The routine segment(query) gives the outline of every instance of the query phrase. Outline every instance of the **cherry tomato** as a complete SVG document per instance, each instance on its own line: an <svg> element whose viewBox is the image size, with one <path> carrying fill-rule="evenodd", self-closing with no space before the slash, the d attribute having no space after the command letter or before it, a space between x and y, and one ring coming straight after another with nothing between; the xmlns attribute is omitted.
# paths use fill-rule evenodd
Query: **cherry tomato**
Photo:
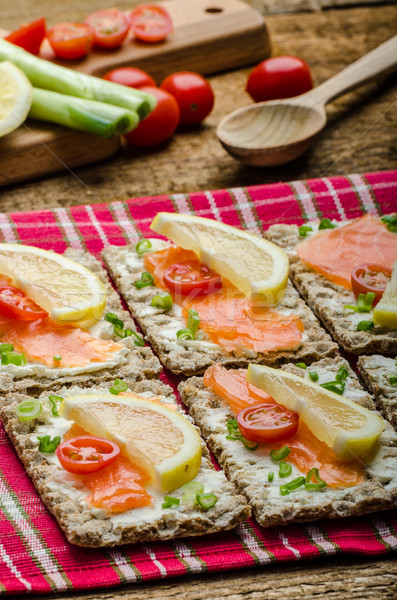
<svg viewBox="0 0 397 600"><path fill-rule="evenodd" d="M144 86L140 90L153 94L157 100L157 104L154 110L132 131L125 136L126 140L132 144L141 147L149 147L161 143L173 135L179 123L179 110L178 105L174 97L167 92L156 87Z"/></svg>
<svg viewBox="0 0 397 600"><path fill-rule="evenodd" d="M375 292L375 297L373 305L377 304L381 298L387 284L391 280L392 270L389 268L381 265L371 264L363 264L353 269L351 273L352 290L357 298L360 293Z"/></svg>
<svg viewBox="0 0 397 600"><path fill-rule="evenodd" d="M144 86L151 86L156 87L156 84L153 78L147 73L140 69L132 67L122 67L113 70L105 74L103 78L112 82L130 87L137 88Z"/></svg>
<svg viewBox="0 0 397 600"><path fill-rule="evenodd" d="M283 440L293 435L297 431L299 423L299 417L297 413L288 410L274 403L269 404L265 403L260 403L255 405L245 408L237 414L237 420L240 431L245 438L251 441L259 443L263 443Z"/></svg>
<svg viewBox="0 0 397 600"><path fill-rule="evenodd" d="M161 41L167 37L167 35L173 31L172 19L166 9L159 5L143 4L138 6L130 13L131 25L131 29L137 39L146 42L157 42Z"/></svg>
<svg viewBox="0 0 397 600"><path fill-rule="evenodd" d="M278 56L263 61L256 66L251 73L248 78L246 90L251 96L255 102L265 101L275 99L287 98L300 95L308 91L313 88L311 73L308 65L302 60L297 57L291 56Z"/></svg>
<svg viewBox="0 0 397 600"><path fill-rule="evenodd" d="M48 316L48 313L40 307L21 290L11 285L4 285L0 284L0 314L9 318L26 321L30 321L40 319Z"/></svg>
<svg viewBox="0 0 397 600"><path fill-rule="evenodd" d="M163 279L164 283L173 294L186 296L190 294L203 295L207 295L221 289L223 285L221 277L216 273L198 261L192 260L172 265L166 269Z"/></svg>
<svg viewBox="0 0 397 600"><path fill-rule="evenodd" d="M22 25L19 29L12 32L4 38L6 40L18 46L35 55L39 54L41 44L46 35L46 22L44 18L40 18L26 25Z"/></svg>
<svg viewBox="0 0 397 600"><path fill-rule="evenodd" d="M117 9L105 9L93 13L85 19L85 23L93 28L94 32L94 44L100 47L109 48L117 48L123 43L129 31L130 23L129 17L123 12Z"/></svg>
<svg viewBox="0 0 397 600"><path fill-rule="evenodd" d="M114 462L120 453L120 449L117 444L109 440L89 435L85 435L69 439L60 444L56 450L56 454L63 468L69 472L79 474L86 474L96 472L100 470Z"/></svg>
<svg viewBox="0 0 397 600"><path fill-rule="evenodd" d="M66 59L73 59L82 58L90 52L94 42L94 31L92 27L84 23L73 23L67 22L53 26L47 33L47 37L53 50L58 57Z"/></svg>
<svg viewBox="0 0 397 600"><path fill-rule="evenodd" d="M210 84L199 74L192 72L177 72L165 78L160 87L174 96L178 104L180 111L180 124L187 125L200 123L212 110L214 103L214 95Z"/></svg>

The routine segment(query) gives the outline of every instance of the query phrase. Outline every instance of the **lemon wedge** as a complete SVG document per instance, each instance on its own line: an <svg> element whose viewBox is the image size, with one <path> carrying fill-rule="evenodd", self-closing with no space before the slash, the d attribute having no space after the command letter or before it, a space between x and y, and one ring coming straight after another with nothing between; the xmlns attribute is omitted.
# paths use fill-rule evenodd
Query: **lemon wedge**
<svg viewBox="0 0 397 600"><path fill-rule="evenodd" d="M392 276L386 287L381 299L373 310L373 320L375 324L393 329L397 329L397 261L395 261L392 272Z"/></svg>
<svg viewBox="0 0 397 600"><path fill-rule="evenodd" d="M123 397L106 393L102 394L85 394L63 398L62 417L72 420L91 434L110 439L118 444L123 452L133 463L142 468L151 476L154 486L160 491L171 491L178 488L192 479L197 475L201 462L201 440L195 428L178 412L158 402L152 402L147 399L127 395Z"/></svg>
<svg viewBox="0 0 397 600"><path fill-rule="evenodd" d="M101 318L106 304L106 290L100 279L88 269L62 255L30 246L2 243L0 247L0 273L11 277L17 287L21 289L41 307L46 310L55 322L71 322L83 323L88 326Z"/></svg>
<svg viewBox="0 0 397 600"><path fill-rule="evenodd" d="M262 238L214 220L184 214L166 213L162 212L157 214L151 225L151 229L164 236L183 248L195 252L201 262L230 281L249 298L268 306L274 306L282 299L287 285L289 265L287 256L283 250L276 245Z"/></svg>
<svg viewBox="0 0 397 600"><path fill-rule="evenodd" d="M33 89L31 84L27 77L19 68L9 61L0 62L0 137L4 136L20 126L25 121L32 103L33 95Z"/></svg>
<svg viewBox="0 0 397 600"><path fill-rule="evenodd" d="M315 436L329 446L340 460L363 459L371 452L384 428L383 422L375 413L312 382L285 371L258 365L250 364L247 375L248 382L254 385L272 396L282 406L299 414L300 418L310 429Z"/></svg>

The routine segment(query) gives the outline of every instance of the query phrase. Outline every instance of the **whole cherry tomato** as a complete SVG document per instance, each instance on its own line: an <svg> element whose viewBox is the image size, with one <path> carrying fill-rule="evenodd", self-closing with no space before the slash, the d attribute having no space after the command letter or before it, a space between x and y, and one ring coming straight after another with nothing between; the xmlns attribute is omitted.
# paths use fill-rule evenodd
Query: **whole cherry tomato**
<svg viewBox="0 0 397 600"><path fill-rule="evenodd" d="M175 294L186 296L192 293L200 295L207 295L215 292L223 287L222 279L219 274L213 271L198 261L191 260L171 265L166 269L163 280L164 284Z"/></svg>
<svg viewBox="0 0 397 600"><path fill-rule="evenodd" d="M173 29L172 19L166 9L159 5L143 4L138 6L130 13L131 25L131 29L137 39L146 42L158 42L164 40Z"/></svg>
<svg viewBox="0 0 397 600"><path fill-rule="evenodd" d="M381 298L387 284L391 280L392 270L389 268L381 265L371 264L364 264L353 269L351 273L351 282L353 291L356 297L361 293L373 292L375 295L373 306L377 304Z"/></svg>
<svg viewBox="0 0 397 600"><path fill-rule="evenodd" d="M179 123L179 107L174 97L167 92L157 87L144 86L139 89L155 96L157 100L157 104L154 110L144 119L140 123L136 128L125 136L126 140L132 144L141 147L149 147L161 143L173 135Z"/></svg>
<svg viewBox="0 0 397 600"><path fill-rule="evenodd" d="M130 23L129 17L123 12L117 9L105 9L93 13L85 19L85 23L92 27L94 31L94 42L96 46L107 48L117 48L123 43L129 31Z"/></svg>
<svg viewBox="0 0 397 600"><path fill-rule="evenodd" d="M105 74L103 78L112 82L135 88L139 88L143 86L151 86L156 87L156 84L153 78L146 72L140 69L132 67L122 67L113 70Z"/></svg>
<svg viewBox="0 0 397 600"><path fill-rule="evenodd" d="M214 93L208 81L198 73L190 72L187 71L174 73L165 78L161 84L160 87L174 96L178 104L180 111L180 124L187 125L200 123L212 110L214 103Z"/></svg>
<svg viewBox="0 0 397 600"><path fill-rule="evenodd" d="M67 440L60 444L56 449L56 454L63 468L69 472L79 474L84 474L96 472L109 465L116 460L120 453L120 449L118 445L109 440L89 435L84 435Z"/></svg>
<svg viewBox="0 0 397 600"><path fill-rule="evenodd" d="M311 74L309 66L304 61L297 57L291 56L278 56L263 61L256 66L251 73L248 78L246 90L251 96L255 102L286 98L300 95L310 90L313 86Z"/></svg>
<svg viewBox="0 0 397 600"><path fill-rule="evenodd" d="M58 57L66 59L75 59L82 58L90 52L94 42L94 31L92 27L84 23L73 23L67 22L53 26L47 33L47 37L53 50Z"/></svg>
<svg viewBox="0 0 397 600"><path fill-rule="evenodd" d="M280 406L273 402L272 404L261 403L242 409L237 416L237 420L240 431L245 438L253 442L262 443L277 441L285 439L292 436L297 431L299 423L299 415Z"/></svg>
<svg viewBox="0 0 397 600"><path fill-rule="evenodd" d="M0 314L12 319L27 321L31 321L48 316L48 313L41 308L21 290L11 285L0 284Z"/></svg>
<svg viewBox="0 0 397 600"><path fill-rule="evenodd" d="M22 25L19 29L14 31L7 35L4 39L26 50L35 55L39 54L41 44L46 35L46 22L44 18L40 18L26 25Z"/></svg>

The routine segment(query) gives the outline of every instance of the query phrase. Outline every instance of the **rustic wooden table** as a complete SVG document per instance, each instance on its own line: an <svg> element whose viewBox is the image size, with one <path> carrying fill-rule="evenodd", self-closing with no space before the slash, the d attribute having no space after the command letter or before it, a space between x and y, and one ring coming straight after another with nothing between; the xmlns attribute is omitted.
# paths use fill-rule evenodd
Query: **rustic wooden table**
<svg viewBox="0 0 397 600"><path fill-rule="evenodd" d="M217 98L214 111L200 128L179 133L167 144L157 150L137 151L127 148L108 161L32 182L0 189L0 211L12 211L110 201L153 194L182 192L259 184L278 181L396 168L397 93L391 78L379 83L369 85L336 101L328 107L329 124L318 142L305 156L286 166L267 170L244 167L226 153L215 138L214 129L222 116L250 101L244 90L246 78L250 68L210 77ZM240 600L297 598L304 594L306 600L326 597L330 599L393 599L397 593L397 562L392 558L337 557L210 575L192 576L98 592L73 595L76 600L105 598L170 600L182 596L187 600L221 599ZM317 85L396 33L397 9L395 2L384 3L362 0L359 7L354 0L249 0L251 4L265 14L275 54L295 54L309 62ZM79 20L92 11L109 6L109 0L87 0L78 4L73 0L34 0L0 1L0 26L10 29L44 14L50 24L66 20ZM130 8L137 0L117 0L118 8Z"/></svg>

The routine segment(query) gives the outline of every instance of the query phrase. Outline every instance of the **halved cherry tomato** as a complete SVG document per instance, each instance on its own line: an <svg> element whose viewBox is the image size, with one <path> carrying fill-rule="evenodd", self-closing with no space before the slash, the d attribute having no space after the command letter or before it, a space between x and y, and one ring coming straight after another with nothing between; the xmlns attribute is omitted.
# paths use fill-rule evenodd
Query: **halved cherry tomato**
<svg viewBox="0 0 397 600"><path fill-rule="evenodd" d="M35 55L39 54L41 44L46 35L46 22L44 18L40 18L28 24L23 25L18 29L12 32L4 38L6 40L18 46Z"/></svg>
<svg viewBox="0 0 397 600"><path fill-rule="evenodd" d="M180 124L187 125L200 123L212 110L214 103L214 94L208 81L198 73L186 71L174 73L166 77L161 84L160 87L174 96L178 104L180 111Z"/></svg>
<svg viewBox="0 0 397 600"><path fill-rule="evenodd" d="M274 403L261 403L246 408L240 411L237 416L238 425L241 433L248 440L259 443L263 443L277 441L286 439L296 433L299 423L299 418L298 414L290 411Z"/></svg>
<svg viewBox="0 0 397 600"><path fill-rule="evenodd" d="M222 279L217 273L198 261L191 260L172 265L166 269L163 279L164 283L170 291L177 295L181 295L186 296L190 294L201 295L207 295L215 292L223 287Z"/></svg>
<svg viewBox="0 0 397 600"><path fill-rule="evenodd" d="M66 22L53 26L47 33L47 37L53 50L58 57L66 59L73 59L82 58L90 52L94 42L94 31L92 27L84 23L76 23Z"/></svg>
<svg viewBox="0 0 397 600"><path fill-rule="evenodd" d="M122 67L110 71L103 76L103 78L109 81L130 87L137 88L144 86L151 86L156 87L156 84L153 78L146 72L140 69L132 67Z"/></svg>
<svg viewBox="0 0 397 600"><path fill-rule="evenodd" d="M56 454L62 466L66 471L77 474L84 474L96 472L100 470L114 462L120 453L120 449L118 445L109 440L89 435L85 435L69 439L61 443L56 450Z"/></svg>
<svg viewBox="0 0 397 600"><path fill-rule="evenodd" d="M313 87L311 74L309 66L304 61L297 57L293 56L278 56L265 60L258 64L249 75L247 83L246 90L256 102L285 98L296 96L308 91Z"/></svg>
<svg viewBox="0 0 397 600"><path fill-rule="evenodd" d="M123 43L128 33L130 25L130 19L125 13L117 9L105 9L93 13L85 19L85 23L93 28L94 32L94 42L96 46L107 48L117 48Z"/></svg>
<svg viewBox="0 0 397 600"><path fill-rule="evenodd" d="M161 41L167 37L167 35L173 31L172 19L166 9L159 5L143 4L138 6L130 13L131 25L131 29L137 39L146 42L157 42Z"/></svg>
<svg viewBox="0 0 397 600"><path fill-rule="evenodd" d="M40 307L21 290L11 285L6 285L0 284L0 314L9 318L25 321L30 321L40 319L48 316L48 313Z"/></svg>
<svg viewBox="0 0 397 600"><path fill-rule="evenodd" d="M351 273L352 290L357 298L360 293L375 292L375 297L373 305L377 304L381 298L387 284L391 280L392 270L389 268L381 265L371 264L363 264L353 269Z"/></svg>

